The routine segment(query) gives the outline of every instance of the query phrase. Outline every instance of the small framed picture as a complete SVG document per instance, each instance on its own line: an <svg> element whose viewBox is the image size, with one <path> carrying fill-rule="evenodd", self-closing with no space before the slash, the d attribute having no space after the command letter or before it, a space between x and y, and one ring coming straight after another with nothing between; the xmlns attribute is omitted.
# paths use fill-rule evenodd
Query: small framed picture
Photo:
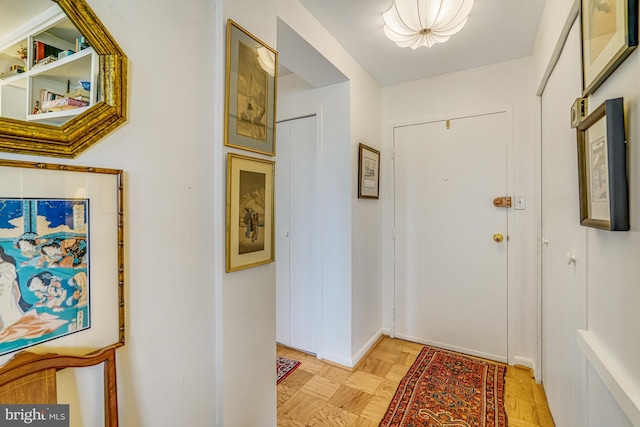
<svg viewBox="0 0 640 427"><path fill-rule="evenodd" d="M595 92L600 86L638 45L638 0L581 0L582 65L583 77L583 97L587 97Z"/></svg>
<svg viewBox="0 0 640 427"><path fill-rule="evenodd" d="M275 156L276 85L278 56L276 51L264 43L229 18L227 30L225 119L225 145L271 156Z"/></svg>
<svg viewBox="0 0 640 427"><path fill-rule="evenodd" d="M359 145L358 183L358 198L362 198L379 199L380 152L361 143Z"/></svg>
<svg viewBox="0 0 640 427"><path fill-rule="evenodd" d="M273 262L274 258L274 190L275 162L229 153L227 165L227 203L226 212L227 216L226 233L226 271L231 272Z"/></svg>
<svg viewBox="0 0 640 427"><path fill-rule="evenodd" d="M623 98L617 98L606 101L601 105L580 124L577 129L580 205L581 225L613 231L629 231L629 208L627 182L627 170L623 104Z"/></svg>

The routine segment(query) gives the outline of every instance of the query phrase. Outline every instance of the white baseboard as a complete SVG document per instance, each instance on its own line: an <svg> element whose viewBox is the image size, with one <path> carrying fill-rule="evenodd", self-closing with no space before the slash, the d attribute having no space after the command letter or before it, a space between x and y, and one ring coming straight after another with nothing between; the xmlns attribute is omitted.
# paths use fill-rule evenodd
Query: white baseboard
<svg viewBox="0 0 640 427"><path fill-rule="evenodd" d="M340 356L335 355L325 352L320 353L322 354L318 354L318 358L322 360L326 360L333 363L349 368L351 368L354 366L351 359Z"/></svg>
<svg viewBox="0 0 640 427"><path fill-rule="evenodd" d="M352 363L351 367L356 366L360 360L376 343L383 334L382 329L378 330L364 346L354 355L352 359Z"/></svg>
<svg viewBox="0 0 640 427"><path fill-rule="evenodd" d="M531 368L535 375L535 364L533 360L533 359L517 356L513 357L514 365L519 365Z"/></svg>
<svg viewBox="0 0 640 427"><path fill-rule="evenodd" d="M465 348L432 341L420 339L418 338L404 335L396 334L396 338L402 339L427 345L470 355L503 363L508 363L507 358L496 355L481 352Z"/></svg>
<svg viewBox="0 0 640 427"><path fill-rule="evenodd" d="M383 335L382 328L372 336L368 342L350 359L333 355L329 353L324 352L318 355L318 358L326 360L346 367L351 368L355 367L362 357L375 345L379 338Z"/></svg>

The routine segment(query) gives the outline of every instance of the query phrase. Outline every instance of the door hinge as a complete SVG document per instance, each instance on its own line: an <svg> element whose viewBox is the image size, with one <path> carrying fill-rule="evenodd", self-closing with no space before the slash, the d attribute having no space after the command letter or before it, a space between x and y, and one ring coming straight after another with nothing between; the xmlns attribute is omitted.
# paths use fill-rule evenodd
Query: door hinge
<svg viewBox="0 0 640 427"><path fill-rule="evenodd" d="M393 308L392 311L392 320L395 320L395 308Z"/></svg>

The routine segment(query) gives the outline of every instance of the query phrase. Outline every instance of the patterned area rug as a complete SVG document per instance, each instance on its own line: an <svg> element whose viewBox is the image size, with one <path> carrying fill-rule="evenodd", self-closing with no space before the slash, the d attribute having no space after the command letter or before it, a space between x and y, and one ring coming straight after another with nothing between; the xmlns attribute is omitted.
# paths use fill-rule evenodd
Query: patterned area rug
<svg viewBox="0 0 640 427"><path fill-rule="evenodd" d="M277 385L283 380L297 368L301 363L301 362L281 356L277 356L276 364L277 380Z"/></svg>
<svg viewBox="0 0 640 427"><path fill-rule="evenodd" d="M422 351L416 361L402 380L379 427L506 427L506 415L504 405L504 390L506 366L472 358L453 352L427 346Z"/></svg>

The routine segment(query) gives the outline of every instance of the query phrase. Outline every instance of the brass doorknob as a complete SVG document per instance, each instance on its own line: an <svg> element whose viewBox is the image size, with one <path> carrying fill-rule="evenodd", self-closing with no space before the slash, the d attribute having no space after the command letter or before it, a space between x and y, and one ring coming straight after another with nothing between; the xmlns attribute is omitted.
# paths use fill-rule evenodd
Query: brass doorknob
<svg viewBox="0 0 640 427"><path fill-rule="evenodd" d="M493 235L493 239L494 241L499 243L503 241L504 240L504 236L501 234L499 233L497 233Z"/></svg>

